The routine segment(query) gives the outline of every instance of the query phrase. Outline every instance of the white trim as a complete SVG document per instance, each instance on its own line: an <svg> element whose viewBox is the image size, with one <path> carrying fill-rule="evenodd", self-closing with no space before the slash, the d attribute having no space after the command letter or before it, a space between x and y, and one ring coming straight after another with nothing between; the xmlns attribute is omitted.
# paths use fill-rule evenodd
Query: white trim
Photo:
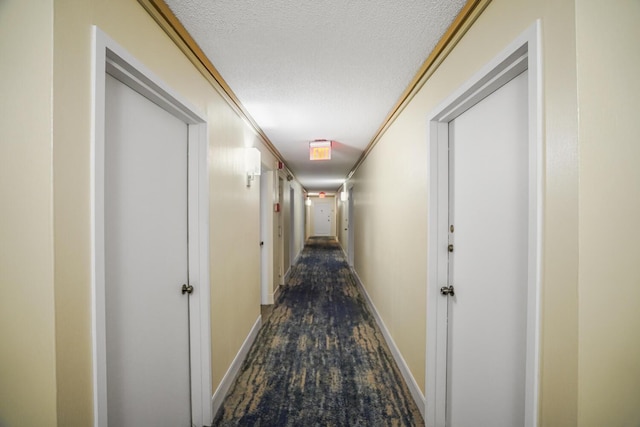
<svg viewBox="0 0 640 427"><path fill-rule="evenodd" d="M207 124L189 125L189 183L188 187L189 195L189 253L193 255L189 257L189 282L194 288L194 293L190 298L199 292L196 304L192 304L190 309L191 347L191 366L192 404L193 422L197 425L209 424L212 419L209 402L212 388L211 377L211 352L210 339L211 335L210 314L209 244L209 198Z"/></svg>
<svg viewBox="0 0 640 427"><path fill-rule="evenodd" d="M267 305L273 304L274 262L274 179L275 172L269 169L263 164L263 171L260 177L260 229L262 246L261 247L261 305Z"/></svg>
<svg viewBox="0 0 640 427"><path fill-rule="evenodd" d="M273 294L274 305L278 300L278 299L283 287L283 285L278 285L275 290Z"/></svg>
<svg viewBox="0 0 640 427"><path fill-rule="evenodd" d="M430 177L429 184L428 235L427 288L427 337L425 383L426 403L425 414L426 412L425 425L430 426L438 425L436 418L442 423L444 419L444 413L441 408L445 406L444 398L446 390L446 369L436 370L446 358L447 320L446 316L447 304L446 299L440 297L439 286L439 278L446 274L448 267L448 263L445 256L438 256L448 236L439 234L439 230L446 229L448 221L449 194L446 187L442 185L442 180L448 180L446 173L448 166L448 151L440 148L438 143L433 143L428 151L428 161L429 169L436 179ZM436 126L432 126L430 130L430 141L438 141L438 134L447 132L448 124L440 123ZM442 345L431 345L430 337L435 337L435 342Z"/></svg>
<svg viewBox="0 0 640 427"><path fill-rule="evenodd" d="M298 262L300 258L301 252L298 252L294 259L291 263L287 272L285 275L285 285L286 285L289 279L292 272L293 268Z"/></svg>
<svg viewBox="0 0 640 427"><path fill-rule="evenodd" d="M216 390L212 395L211 402L212 414L215 416L223 402L224 398L229 390L239 372L242 365L249 351L257 336L262 324L261 316L258 317L235 357Z"/></svg>
<svg viewBox="0 0 640 427"><path fill-rule="evenodd" d="M366 290L360 278L355 270L351 267L351 272L356 282L384 337L386 342L390 349L395 361L414 400L420 411L423 418L425 417L425 398L417 382L411 372L392 336L381 317L378 311Z"/></svg>
<svg viewBox="0 0 640 427"><path fill-rule="evenodd" d="M296 229L295 224L296 224L295 217L296 219L295 210L296 204L295 200L296 193L295 189L291 183L289 183L289 197L288 201L289 207L289 232L288 230L289 238L289 252L288 256L289 260L289 268L285 276L285 285L292 266L293 266L297 260L296 247L295 249L296 243L296 232L295 234Z"/></svg>
<svg viewBox="0 0 640 427"><path fill-rule="evenodd" d="M448 122L458 116L523 71L528 68L529 136L529 218L529 226L528 287L525 416L524 423L526 427L536 426L538 421L540 307L542 243L542 179L543 175L542 152L542 99L541 28L540 21L536 21L512 43L436 108L429 118L428 164L430 172L428 222L430 233L428 237L427 326L426 375L425 379L427 426L445 426L445 404L443 391L446 387L446 369L439 369L440 362L446 359L446 299L440 298L439 289L442 284L439 279L446 268L441 252L446 248L447 237L437 234L442 227L443 216L448 216L448 192L440 189L438 182L448 178L448 154L437 147L448 140Z"/></svg>
<svg viewBox="0 0 640 427"><path fill-rule="evenodd" d="M345 261L346 259L348 264L348 254L347 252L341 244L340 247L345 258Z"/></svg>
<svg viewBox="0 0 640 427"><path fill-rule="evenodd" d="M98 28L93 26L92 99L91 203L92 269L92 324L94 404L94 427L104 427L108 426L107 409L105 276L104 195L105 96L106 73L112 75L188 124L189 164L189 280L197 292L190 297L191 327L191 370L193 422L197 425L208 424L212 418L210 405L206 404L211 396L211 381L209 279L209 210L207 125L205 117L179 95L163 83L158 77Z"/></svg>
<svg viewBox="0 0 640 427"><path fill-rule="evenodd" d="M351 267L355 268L355 232L354 219L355 217L354 212L355 208L354 191L354 185L350 185L348 188L349 197L348 195L348 227L347 246L348 244L347 253L347 262Z"/></svg>

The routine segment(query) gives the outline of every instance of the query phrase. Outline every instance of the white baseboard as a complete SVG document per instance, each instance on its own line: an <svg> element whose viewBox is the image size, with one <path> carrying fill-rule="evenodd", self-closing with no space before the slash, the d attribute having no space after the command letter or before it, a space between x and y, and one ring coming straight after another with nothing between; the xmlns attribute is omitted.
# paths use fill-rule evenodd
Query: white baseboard
<svg viewBox="0 0 640 427"><path fill-rule="evenodd" d="M351 267L351 271L354 276L359 287L377 323L380 328L405 381L414 400L422 415L425 420L425 412L426 402L425 397L401 354L390 333L379 314L356 271Z"/></svg>
<svg viewBox="0 0 640 427"><path fill-rule="evenodd" d="M288 281L292 272L292 268L298 262L302 252L300 251L296 256L290 266L284 277L284 282L285 286Z"/></svg>
<svg viewBox="0 0 640 427"><path fill-rule="evenodd" d="M212 412L214 419L228 391L236 377L244 360L260 329L262 322L261 316L258 316L256 321L231 364L213 395L211 399Z"/></svg>

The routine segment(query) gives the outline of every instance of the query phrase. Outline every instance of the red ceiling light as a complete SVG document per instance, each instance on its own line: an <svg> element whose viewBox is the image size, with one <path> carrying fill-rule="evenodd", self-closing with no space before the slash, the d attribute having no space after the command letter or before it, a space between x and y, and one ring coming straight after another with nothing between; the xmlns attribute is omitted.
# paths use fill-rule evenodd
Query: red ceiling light
<svg viewBox="0 0 640 427"><path fill-rule="evenodd" d="M328 140L316 140L309 143L310 157L310 161L323 160L331 160L331 151L332 141Z"/></svg>
<svg viewBox="0 0 640 427"><path fill-rule="evenodd" d="M319 198L325 198L326 194L325 192L320 192L319 194Z"/></svg>

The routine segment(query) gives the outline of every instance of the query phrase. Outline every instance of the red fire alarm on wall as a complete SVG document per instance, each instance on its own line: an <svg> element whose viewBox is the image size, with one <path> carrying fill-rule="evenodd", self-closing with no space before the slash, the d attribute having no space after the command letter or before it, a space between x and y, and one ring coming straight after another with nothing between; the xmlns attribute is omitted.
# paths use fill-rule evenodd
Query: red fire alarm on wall
<svg viewBox="0 0 640 427"><path fill-rule="evenodd" d="M280 203L275 203L274 206L274 212L280 212Z"/></svg>
<svg viewBox="0 0 640 427"><path fill-rule="evenodd" d="M278 161L277 163L276 161L277 169L279 170L283 169L284 165L283 162Z"/></svg>

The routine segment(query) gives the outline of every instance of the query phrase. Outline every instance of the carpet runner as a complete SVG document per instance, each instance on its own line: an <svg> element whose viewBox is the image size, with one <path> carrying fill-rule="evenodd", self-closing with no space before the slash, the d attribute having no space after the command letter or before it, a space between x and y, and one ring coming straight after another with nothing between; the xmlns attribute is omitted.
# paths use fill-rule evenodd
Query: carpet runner
<svg viewBox="0 0 640 427"><path fill-rule="evenodd" d="M386 343L356 284L343 253L335 239L317 237L309 239L274 307L272 313L263 325L221 407L214 420L213 426L422 426L424 423Z"/></svg>

